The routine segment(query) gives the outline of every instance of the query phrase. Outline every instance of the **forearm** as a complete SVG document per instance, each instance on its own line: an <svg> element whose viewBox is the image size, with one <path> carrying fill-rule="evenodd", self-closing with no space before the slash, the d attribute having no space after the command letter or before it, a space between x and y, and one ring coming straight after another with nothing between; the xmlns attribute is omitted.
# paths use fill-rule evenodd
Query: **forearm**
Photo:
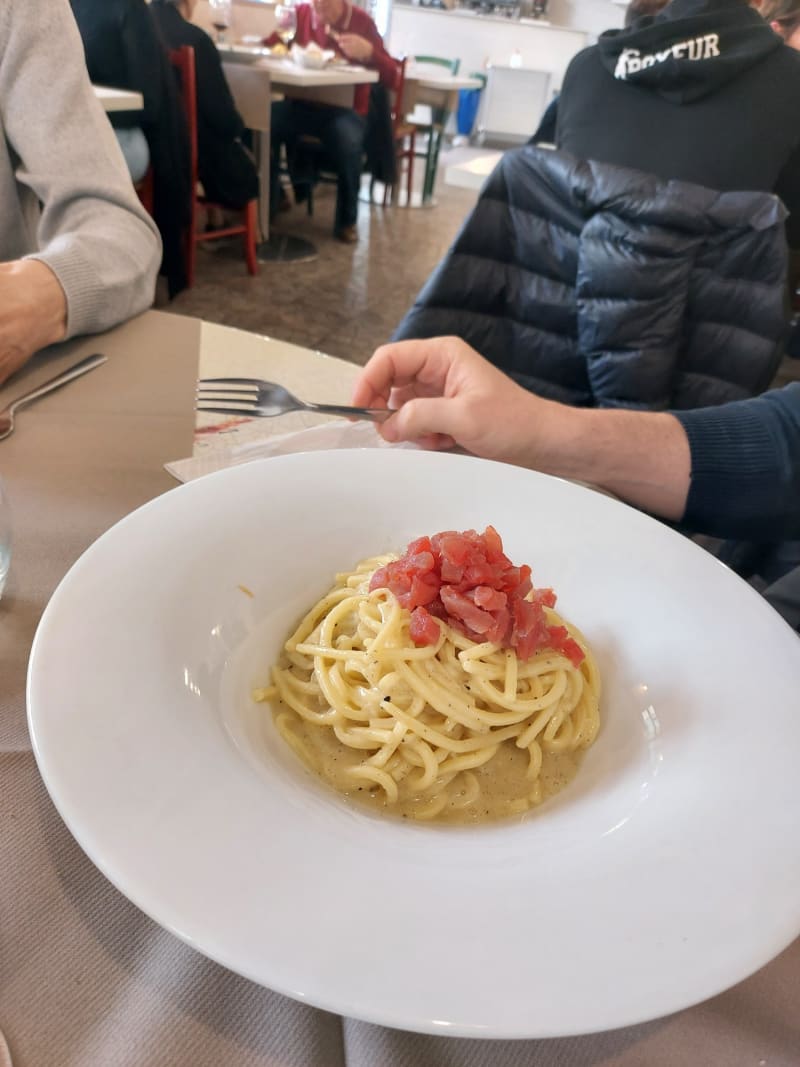
<svg viewBox="0 0 800 1067"><path fill-rule="evenodd" d="M536 443L521 459L523 465L562 477L583 481L605 488L623 500L660 517L676 521L683 517L690 485L691 459L688 438L678 420L669 414L615 410L586 410L549 403L539 416L541 429L536 435Z"/></svg>

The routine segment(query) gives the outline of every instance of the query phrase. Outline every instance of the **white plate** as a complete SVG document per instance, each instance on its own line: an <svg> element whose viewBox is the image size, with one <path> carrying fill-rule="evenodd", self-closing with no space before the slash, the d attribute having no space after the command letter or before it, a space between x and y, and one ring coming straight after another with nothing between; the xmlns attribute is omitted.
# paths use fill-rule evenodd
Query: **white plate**
<svg viewBox="0 0 800 1067"><path fill-rule="evenodd" d="M322 69L335 58L336 52L332 50L322 50L305 48L297 45L293 45L290 51L291 58L296 64L307 69L318 70Z"/></svg>
<svg viewBox="0 0 800 1067"><path fill-rule="evenodd" d="M177 488L130 515L85 552L54 594L36 635L29 672L29 724L41 773L63 818L92 861L141 909L198 950L254 981L344 1015L419 1031L489 1037L541 1037L582 1033L631 1024L689 1006L743 979L783 949L800 931L800 792L798 788L800 641L753 591L697 547L662 525L590 490L522 470L451 455L370 450L296 455L240 466ZM294 620L322 593L334 572L425 532L496 525L513 560L532 563L536 582L555 586L562 611L584 630L597 652L605 683L602 731L571 786L535 814L516 822L464 830L408 825L356 810L308 776L249 698Z"/></svg>

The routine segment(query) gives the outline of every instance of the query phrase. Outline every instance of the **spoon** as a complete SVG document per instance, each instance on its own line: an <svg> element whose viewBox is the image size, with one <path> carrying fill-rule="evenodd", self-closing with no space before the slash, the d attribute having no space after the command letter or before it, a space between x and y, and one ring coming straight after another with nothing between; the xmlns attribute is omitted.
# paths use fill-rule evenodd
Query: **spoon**
<svg viewBox="0 0 800 1067"><path fill-rule="evenodd" d="M14 420L17 410L29 404L40 397L57 389L76 378L107 361L107 356L100 354L93 354L81 360L66 370L46 381L38 387L16 398L0 412L0 441L10 436L14 429Z"/></svg>

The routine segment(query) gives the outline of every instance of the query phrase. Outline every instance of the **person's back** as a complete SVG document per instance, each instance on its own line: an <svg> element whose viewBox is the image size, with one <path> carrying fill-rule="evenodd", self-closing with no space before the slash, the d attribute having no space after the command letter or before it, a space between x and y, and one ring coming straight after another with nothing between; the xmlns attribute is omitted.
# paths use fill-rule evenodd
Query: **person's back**
<svg viewBox="0 0 800 1067"><path fill-rule="evenodd" d="M165 45L172 50L188 45L195 51L197 113L198 167L200 180L209 199L233 208L239 208L258 196L258 177L254 162L240 141L245 129L243 121L237 110L224 74L216 46L206 32L190 21L195 0L153 0L150 9Z"/></svg>
<svg viewBox="0 0 800 1067"><path fill-rule="evenodd" d="M673 0L659 15L640 19L627 29L603 33L597 44L576 56L567 71L558 105L557 145L575 156L634 168L668 179L687 181L722 191L765 191L779 194L790 210L789 232L791 244L800 244L800 127L796 109L800 94L800 55L785 45L745 0Z"/></svg>

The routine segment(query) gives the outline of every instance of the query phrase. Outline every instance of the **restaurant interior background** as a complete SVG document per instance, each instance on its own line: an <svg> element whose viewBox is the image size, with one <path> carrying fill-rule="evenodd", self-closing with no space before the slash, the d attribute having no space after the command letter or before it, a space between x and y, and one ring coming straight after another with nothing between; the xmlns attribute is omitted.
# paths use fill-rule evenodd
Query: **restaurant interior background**
<svg viewBox="0 0 800 1067"><path fill-rule="evenodd" d="M482 181L503 148L525 141L535 130L545 106L557 89L570 58L605 29L621 25L625 6L610 0L445 0L406 3L401 0L362 0L383 32L389 51L396 56L432 55L459 61L460 74L478 73L487 77L470 136L458 135L458 113L451 114L446 126L432 204L422 208L368 202L369 175L365 176L358 220L359 243L347 246L334 240L331 233L336 187L321 183L315 191L313 216L298 205L275 221L273 233L289 233L314 243L315 258L291 262L263 262L256 277L246 274L238 243L200 245L195 286L168 305L170 310L272 336L360 363L389 337L474 205ZM275 23L275 4L266 0L234 0L229 40L255 39L271 33ZM200 0L194 20L214 35L208 0ZM421 192L425 159L415 159L414 189ZM431 113L420 107L417 116L424 121ZM546 9L535 18L535 7Z"/></svg>

